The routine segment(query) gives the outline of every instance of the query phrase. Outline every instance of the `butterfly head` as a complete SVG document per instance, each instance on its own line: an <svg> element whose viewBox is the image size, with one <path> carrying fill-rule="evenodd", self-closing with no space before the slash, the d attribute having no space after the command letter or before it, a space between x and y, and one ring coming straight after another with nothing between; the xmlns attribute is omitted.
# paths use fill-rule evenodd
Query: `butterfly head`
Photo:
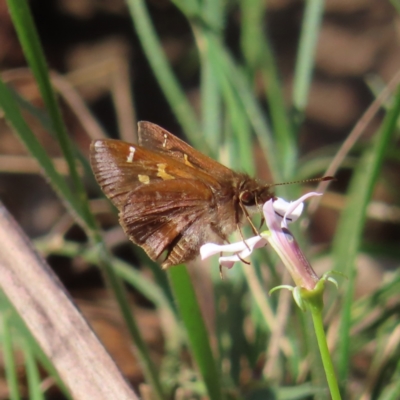
<svg viewBox="0 0 400 400"><path fill-rule="evenodd" d="M250 210L254 209L254 211L263 205L265 202L274 197L274 194L271 189L271 185L267 184L261 183L255 180L250 179L245 181L240 189L239 200L242 206L243 206Z"/></svg>

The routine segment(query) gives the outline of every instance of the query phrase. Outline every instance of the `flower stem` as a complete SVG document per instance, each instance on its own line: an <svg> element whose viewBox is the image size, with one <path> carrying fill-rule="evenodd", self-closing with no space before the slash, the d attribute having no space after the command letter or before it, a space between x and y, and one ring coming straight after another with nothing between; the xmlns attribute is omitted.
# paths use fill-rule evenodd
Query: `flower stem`
<svg viewBox="0 0 400 400"><path fill-rule="evenodd" d="M323 325L322 316L323 300L322 298L324 285L324 281L320 281L317 285L314 290L310 291L303 290L302 297L304 301L307 305L311 312L316 336L326 376L332 399L333 400L341 400L341 397L336 376L331 358L327 344L326 337Z"/></svg>

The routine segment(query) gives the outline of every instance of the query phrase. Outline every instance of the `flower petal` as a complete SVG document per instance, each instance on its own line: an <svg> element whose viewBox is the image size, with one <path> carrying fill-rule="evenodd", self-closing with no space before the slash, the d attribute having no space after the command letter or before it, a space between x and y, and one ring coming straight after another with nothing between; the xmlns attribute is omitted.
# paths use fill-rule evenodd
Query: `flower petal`
<svg viewBox="0 0 400 400"><path fill-rule="evenodd" d="M254 248L260 247L265 244L265 239L260 236L255 236L245 240L247 241L242 241L224 245L220 245L212 243L207 243L200 247L200 251L201 259L203 260L213 255L223 252L227 252L240 253L244 251L248 252L247 257ZM256 246L260 243L258 242L262 243L258 246Z"/></svg>
<svg viewBox="0 0 400 400"><path fill-rule="evenodd" d="M293 202L288 202L285 200L281 198L277 198L273 203L273 207L275 211L279 217L284 218L285 215L288 214L288 210L291 209L291 213L290 216L286 216L291 220L290 222L296 221L301 214L303 210L303 206L302 201L298 202L296 200L296 207L292 207Z"/></svg>
<svg viewBox="0 0 400 400"><path fill-rule="evenodd" d="M219 258L219 262L220 266L225 267L229 269L231 269L235 263L241 261L238 255L233 255L231 256L223 256Z"/></svg>
<svg viewBox="0 0 400 400"><path fill-rule="evenodd" d="M313 289L318 281L318 276L316 275L308 261L303 254L291 232L286 227L286 216L298 208L301 202L297 201L289 206L281 223L275 211L272 200L270 200L263 205L264 216L269 230L264 236L275 250L290 273L296 285L309 289ZM305 198L303 195L302 200L315 194L308 194Z"/></svg>
<svg viewBox="0 0 400 400"><path fill-rule="evenodd" d="M286 221L289 222L293 222L298 219L302 212L304 207L303 202L307 199L311 197L317 196L321 196L322 194L323 193L313 192L308 192L295 201L293 202L287 203L289 204L287 209L284 215L283 222L284 226L287 227L287 225Z"/></svg>

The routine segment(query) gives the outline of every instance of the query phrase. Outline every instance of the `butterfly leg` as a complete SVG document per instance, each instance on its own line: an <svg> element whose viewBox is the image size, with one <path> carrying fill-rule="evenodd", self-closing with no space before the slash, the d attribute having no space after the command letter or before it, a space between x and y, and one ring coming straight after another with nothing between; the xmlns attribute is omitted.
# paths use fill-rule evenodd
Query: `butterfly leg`
<svg viewBox="0 0 400 400"><path fill-rule="evenodd" d="M222 265L220 264L219 263L219 267L220 279L223 280L224 280L224 278L222 269ZM221 251L220 253L220 257L222 257L223 253Z"/></svg>
<svg viewBox="0 0 400 400"><path fill-rule="evenodd" d="M262 227L265 221L265 219L263 216L260 221L259 231L260 230L261 230Z"/></svg>
<svg viewBox="0 0 400 400"><path fill-rule="evenodd" d="M242 230L239 224L237 224L237 230L238 230L242 240L245 244L249 251L250 251L250 249L246 241L245 240Z"/></svg>
<svg viewBox="0 0 400 400"><path fill-rule="evenodd" d="M242 196L240 194L238 201L240 208L245 216L251 227L254 235L258 236L259 234L258 230L257 230L252 221L248 211L244 205L241 199ZM240 221L239 211L240 210L236 209L236 214L235 216L237 225L238 225ZM241 231L240 232L243 239L243 235ZM257 202L256 200L257 208L258 206Z"/></svg>
<svg viewBox="0 0 400 400"><path fill-rule="evenodd" d="M250 262L245 260L241 257L239 257L241 256L237 254L237 256L241 262L247 265L251 265L251 264Z"/></svg>

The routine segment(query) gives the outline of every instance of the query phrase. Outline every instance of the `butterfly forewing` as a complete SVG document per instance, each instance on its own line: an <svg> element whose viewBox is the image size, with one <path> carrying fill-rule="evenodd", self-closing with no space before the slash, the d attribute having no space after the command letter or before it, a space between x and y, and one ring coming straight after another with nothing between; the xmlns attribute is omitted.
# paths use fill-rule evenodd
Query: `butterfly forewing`
<svg viewBox="0 0 400 400"><path fill-rule="evenodd" d="M139 144L148 149L164 154L177 160L187 165L190 165L208 174L211 174L219 180L231 180L235 173L231 170L214 160L201 153L183 141L159 126L146 121L141 121L138 125Z"/></svg>
<svg viewBox="0 0 400 400"><path fill-rule="evenodd" d="M201 171L197 171L193 168L177 160L169 158L166 155L152 151L140 146L127 143L118 140L104 139L93 142L91 148L91 165L96 178L102 189L120 211L127 201L126 195L137 187L160 181L179 179L196 179L202 181L216 189L219 189L219 183L214 177Z"/></svg>

